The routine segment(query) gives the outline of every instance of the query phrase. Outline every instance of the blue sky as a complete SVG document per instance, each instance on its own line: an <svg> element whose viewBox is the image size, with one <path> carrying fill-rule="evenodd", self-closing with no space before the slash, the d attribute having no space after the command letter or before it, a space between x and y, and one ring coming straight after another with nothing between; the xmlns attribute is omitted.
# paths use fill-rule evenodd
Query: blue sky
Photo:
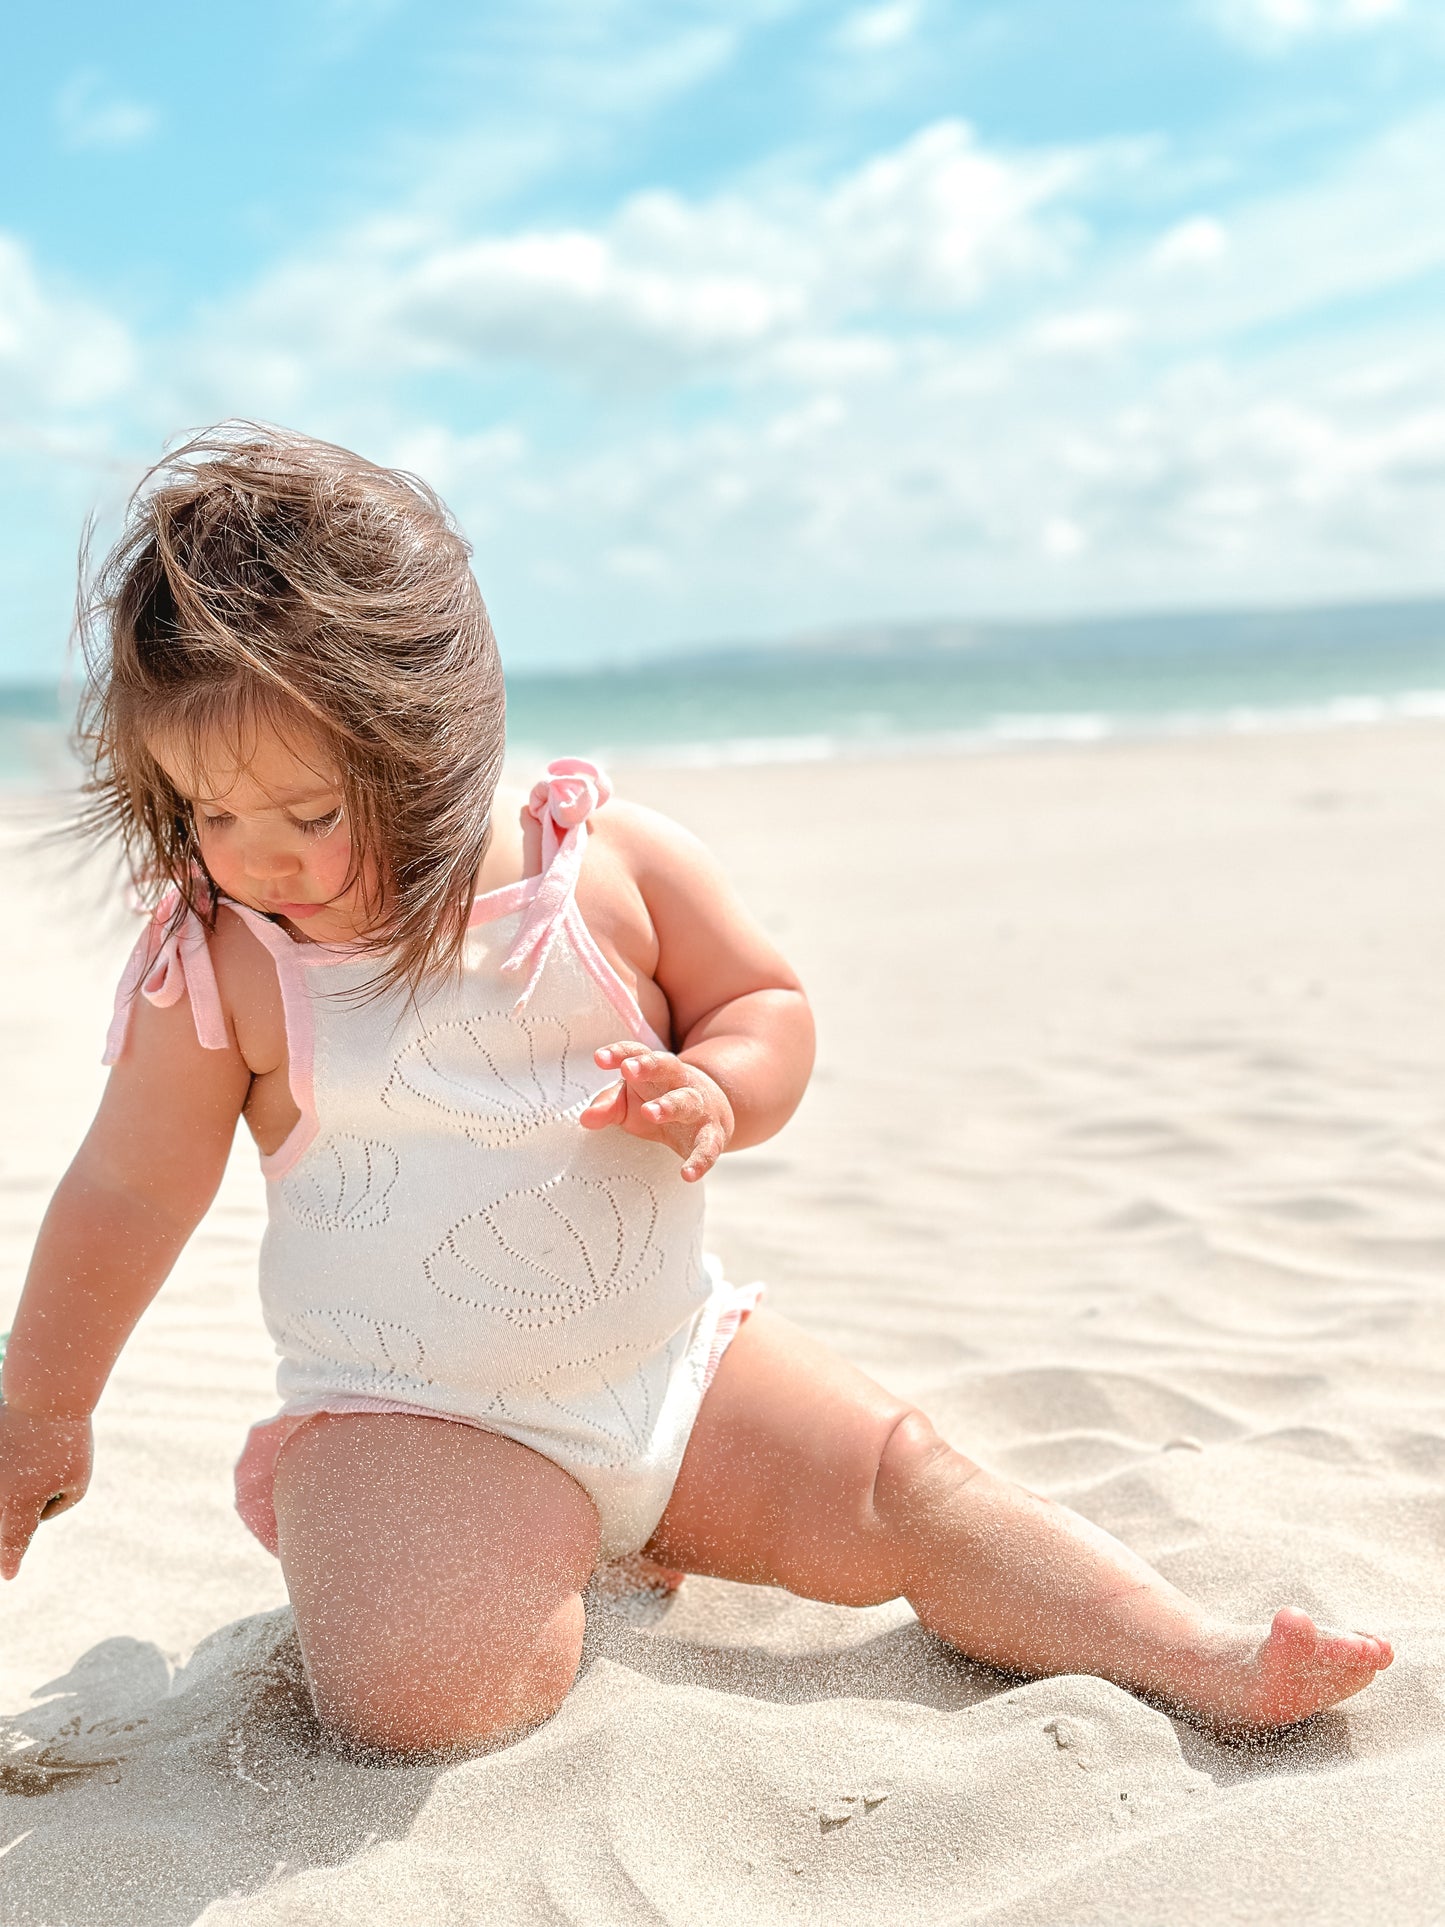
<svg viewBox="0 0 1445 1927"><path fill-rule="evenodd" d="M166 6L27 8L8 23L0 110L0 675L47 674L61 663L77 534L92 508L106 527L135 477L177 431L236 413L287 422L417 469L444 491L469 533L506 655L514 664L607 659L676 642L764 636L851 620L1326 600L1445 591L1445 7L1422 0L887 0L854 8L784 0L654 6L639 0L531 0L526 8L355 0L258 0L245 10Z"/></svg>

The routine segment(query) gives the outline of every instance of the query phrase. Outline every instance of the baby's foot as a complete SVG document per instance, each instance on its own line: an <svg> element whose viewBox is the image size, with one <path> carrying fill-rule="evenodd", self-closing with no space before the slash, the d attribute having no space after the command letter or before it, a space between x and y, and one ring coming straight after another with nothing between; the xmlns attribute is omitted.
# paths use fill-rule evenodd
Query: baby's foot
<svg viewBox="0 0 1445 1927"><path fill-rule="evenodd" d="M1370 1635L1322 1631L1303 1610L1284 1608L1275 1615L1268 1638L1256 1645L1256 1635L1231 1635L1210 1642L1184 1670L1170 1698L1211 1726L1241 1734L1262 1734L1287 1728L1361 1691L1394 1657L1389 1641Z"/></svg>

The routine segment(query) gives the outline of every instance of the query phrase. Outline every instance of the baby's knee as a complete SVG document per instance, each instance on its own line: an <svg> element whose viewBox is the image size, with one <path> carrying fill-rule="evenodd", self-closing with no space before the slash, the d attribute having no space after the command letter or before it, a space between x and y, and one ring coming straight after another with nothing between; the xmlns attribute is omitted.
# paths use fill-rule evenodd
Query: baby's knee
<svg viewBox="0 0 1445 1927"><path fill-rule="evenodd" d="M923 1412L911 1407L896 1422L882 1445L873 1492L874 1513L889 1530L917 1524L959 1487L983 1475L980 1467L947 1444Z"/></svg>
<svg viewBox="0 0 1445 1927"><path fill-rule="evenodd" d="M347 1650L306 1655L312 1701L321 1724L345 1745L371 1751L405 1754L460 1751L505 1741L540 1723L559 1710L576 1677L582 1649L584 1606L574 1593L521 1648L487 1640L488 1649L428 1666L412 1641L387 1637L384 1629Z"/></svg>

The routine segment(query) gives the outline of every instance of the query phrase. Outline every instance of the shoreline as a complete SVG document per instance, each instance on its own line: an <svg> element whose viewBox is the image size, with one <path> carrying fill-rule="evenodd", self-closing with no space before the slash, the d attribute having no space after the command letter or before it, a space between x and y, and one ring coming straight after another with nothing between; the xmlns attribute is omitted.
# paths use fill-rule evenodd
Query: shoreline
<svg viewBox="0 0 1445 1927"><path fill-rule="evenodd" d="M655 745L623 744L587 752L592 760L658 769L716 769L785 766L793 763L894 761L907 757L971 757L1063 748L1163 743L1204 739L1328 733L1335 730L1387 729L1445 720L1445 689L1429 689L1394 697L1363 695L1296 707L1258 708L1243 705L1221 712L1169 712L1140 718L1083 712L1027 714L1002 717L983 729L870 735L759 736ZM522 744L508 750L509 758L546 757L547 751Z"/></svg>
<svg viewBox="0 0 1445 1927"><path fill-rule="evenodd" d="M602 764L658 772L780 768L831 763L888 765L911 760L967 760L1062 750L1145 747L1175 744L1427 728L1445 722L1444 688L1412 691L1398 696L1359 695L1308 705L1258 708L1243 704L1221 712L1178 711L1139 717L1090 712L1019 714L999 718L982 729L849 735L753 736L708 740L560 747L508 740L507 765L541 768L552 755L577 754ZM50 744L49 777L38 770L0 771L0 810L19 801L59 800L71 794L60 773L79 773L58 737Z"/></svg>

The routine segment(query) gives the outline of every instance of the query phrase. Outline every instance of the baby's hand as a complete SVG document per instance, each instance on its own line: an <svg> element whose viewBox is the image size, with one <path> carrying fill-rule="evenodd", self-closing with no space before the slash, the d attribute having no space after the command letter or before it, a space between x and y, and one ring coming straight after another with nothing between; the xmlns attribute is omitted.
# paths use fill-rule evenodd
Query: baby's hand
<svg viewBox="0 0 1445 1927"><path fill-rule="evenodd" d="M619 1082L595 1098L579 1117L584 1128L596 1130L616 1124L634 1136L666 1143L683 1161L681 1176L689 1183L701 1178L715 1163L732 1137L734 1122L731 1104L719 1085L703 1071L666 1051L655 1051L637 1041L625 1041L595 1051L598 1067L619 1070Z"/></svg>
<svg viewBox="0 0 1445 1927"><path fill-rule="evenodd" d="M78 1502L88 1486L91 1467L91 1428L89 1419L49 1418L24 1414L0 1400L0 1577L13 1580L39 1521Z"/></svg>

